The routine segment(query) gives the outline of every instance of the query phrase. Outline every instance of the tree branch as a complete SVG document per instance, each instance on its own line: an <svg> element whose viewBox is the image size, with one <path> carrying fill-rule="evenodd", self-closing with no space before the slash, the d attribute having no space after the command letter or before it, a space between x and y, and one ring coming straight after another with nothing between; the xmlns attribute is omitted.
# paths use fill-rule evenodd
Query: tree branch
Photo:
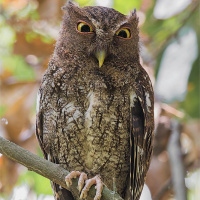
<svg viewBox="0 0 200 200"><path fill-rule="evenodd" d="M17 145L1 137L0 138L0 153L1 153L12 160L16 161L16 162L21 164L28 168L28 170L34 171L35 172L47 178L63 187L71 191L73 195L76 199L79 199L79 192L77 188L78 180L77 178L72 180L72 185L68 189L65 182L65 178L69 173L68 171L58 165L48 161L32 153L25 149L24 149ZM110 199L119 200L124 200L117 194L110 190L104 185L102 196L101 200L112 200ZM93 185L88 194L88 195L87 199L90 200L94 199L95 193L95 188Z"/></svg>
<svg viewBox="0 0 200 200"><path fill-rule="evenodd" d="M187 195L184 177L185 177L185 172L182 155L181 149L180 138L180 130L181 128L179 122L175 120L173 120L172 123L172 132L169 140L168 147L169 156L171 165L172 177L172 181L174 189L176 199L179 200L187 200Z"/></svg>

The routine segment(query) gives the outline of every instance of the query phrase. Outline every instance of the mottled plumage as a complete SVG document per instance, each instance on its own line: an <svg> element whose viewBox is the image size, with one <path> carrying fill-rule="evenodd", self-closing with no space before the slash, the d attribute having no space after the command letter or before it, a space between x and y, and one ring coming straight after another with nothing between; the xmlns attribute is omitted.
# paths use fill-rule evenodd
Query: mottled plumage
<svg viewBox="0 0 200 200"><path fill-rule="evenodd" d="M149 164L152 151L152 144L154 123L153 110L154 103L153 91L149 77L146 72L139 63L139 46L138 19L135 12L131 12L129 16L124 15L110 8L102 7L85 7L81 8L69 1L63 9L65 12L59 38L56 44L55 50L41 84L38 95L38 102L36 134L45 158L55 163L60 164L69 171L76 170L87 173L89 178L99 174L104 183L108 188L113 189L113 178L116 178L116 183L117 191L123 198L127 199L138 200L140 196ZM53 189L57 199L73 199L70 193L66 190L53 183ZM90 25L94 31L88 34L79 33L76 29L78 21L83 21ZM116 32L123 27L127 27L131 32L131 37L127 39L116 36ZM95 54L103 49L106 53L106 57L101 68Z"/></svg>

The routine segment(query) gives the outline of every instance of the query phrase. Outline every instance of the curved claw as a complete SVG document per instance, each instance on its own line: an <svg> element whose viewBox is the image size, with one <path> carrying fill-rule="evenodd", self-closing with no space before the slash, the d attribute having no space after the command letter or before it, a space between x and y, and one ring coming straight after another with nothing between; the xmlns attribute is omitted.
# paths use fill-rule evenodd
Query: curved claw
<svg viewBox="0 0 200 200"><path fill-rule="evenodd" d="M67 187L71 187L69 186L72 185L72 181L71 180L72 178L76 178L80 176L81 174L81 172L77 171L73 171L69 173L65 178L65 180Z"/></svg>
<svg viewBox="0 0 200 200"><path fill-rule="evenodd" d="M78 189L80 193L84 185L84 183L88 178L87 179L87 174L83 172L80 174L80 175L78 183Z"/></svg>
<svg viewBox="0 0 200 200"><path fill-rule="evenodd" d="M80 198L81 199L85 199L87 197L87 193L91 187L92 185L96 184L95 188L96 190L96 194L94 198L94 200L100 200L102 191L103 189L103 183L98 175L96 176L91 179L86 180L86 182L84 183L86 183L81 193Z"/></svg>
<svg viewBox="0 0 200 200"><path fill-rule="evenodd" d="M96 176L90 179L87 179L87 174L83 172L75 171L71 171L65 178L65 180L67 187L71 187L69 186L72 185L72 178L76 178L79 177L78 186L79 193L82 190L80 197L80 199L86 199L87 195L87 193L91 187L93 185L97 185L95 186L96 192L96 196L95 194L94 200L100 200L102 191L103 189L103 183L100 178L100 176L96 175ZM84 185L85 182L85 187Z"/></svg>

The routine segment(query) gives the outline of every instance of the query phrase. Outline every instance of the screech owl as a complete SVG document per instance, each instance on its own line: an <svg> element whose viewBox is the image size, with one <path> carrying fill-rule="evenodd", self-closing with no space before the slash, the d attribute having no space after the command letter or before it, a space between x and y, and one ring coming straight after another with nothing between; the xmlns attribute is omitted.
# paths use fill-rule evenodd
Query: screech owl
<svg viewBox="0 0 200 200"><path fill-rule="evenodd" d="M140 64L139 57L139 43L138 18L135 10L126 16L111 8L95 6L80 7L69 0L63 8L64 15L59 37L54 52L42 81L38 94L36 134L45 158L60 165L70 171L74 171L65 179L68 185L72 177L80 176L83 183L79 185L80 189L84 186L80 197L85 198L90 184L98 184L97 193L95 199L101 199L102 181L109 189L113 189L113 178L115 178L117 191L124 199L139 200L142 191L152 152L152 146L154 123L154 97L150 78ZM52 182L54 193L56 199L64 200L75 199L69 191ZM87 173L88 179L84 187Z"/></svg>

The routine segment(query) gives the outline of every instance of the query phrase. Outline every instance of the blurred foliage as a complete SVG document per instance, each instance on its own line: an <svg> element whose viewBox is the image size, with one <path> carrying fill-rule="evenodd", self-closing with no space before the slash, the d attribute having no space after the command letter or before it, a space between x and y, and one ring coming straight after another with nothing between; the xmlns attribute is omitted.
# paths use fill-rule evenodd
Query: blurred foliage
<svg viewBox="0 0 200 200"><path fill-rule="evenodd" d="M59 27L62 16L61 7L65 4L66 0L60 0L56 1L50 0L0 0L0 76L1 80L0 99L1 103L0 108L0 135L37 154L38 145L34 135L36 94L43 74L48 64L49 59L53 51L55 42L58 36ZM165 136L163 127L161 133L157 131L160 136L158 143L162 144L162 149L155 141L155 151L158 154L153 157L150 171L147 178L147 182L153 196L157 194L160 189L170 177L170 172L169 161L166 151L166 147L169 137L170 131L169 120L175 117L179 119L183 125L183 130L181 136L182 145L185 153L184 156L186 169L191 172L199 168L199 152L200 140L198 135L200 127L199 123L200 113L200 108L199 104L200 100L199 69L200 60L199 56L200 48L199 11L198 13L199 1L193 0L183 9L178 11L169 18L161 19L157 19L154 13L157 0L122 0L112 0L113 7L124 14L128 14L130 10L136 8L140 20L141 54L143 65L149 74L154 84L156 83L158 74L165 51L169 45L176 41L180 41L180 32L185 28L195 30L198 43L198 57L193 63L187 84L184 102L174 101L169 104L163 104L156 94L155 119L157 124L162 124L167 129ZM32 172L28 172L15 163L0 155L0 199L2 194L4 197L11 194L15 185L28 184L31 190L38 194L52 194L50 186L50 181ZM95 0L76 0L82 6L95 5ZM191 189L188 195L190 200L195 199L196 189ZM170 189L161 200L168 199L173 195ZM166 10L170 13L170 4ZM167 75L170 80L170 74ZM176 88L176 82L174 84Z"/></svg>
<svg viewBox="0 0 200 200"><path fill-rule="evenodd" d="M31 81L35 80L35 75L34 71L27 63L22 56L17 55L13 55L12 58L13 59L10 59L10 55L6 56L5 55L2 59L2 62L3 70L7 71L7 73L12 74L18 82L19 81Z"/></svg>
<svg viewBox="0 0 200 200"><path fill-rule="evenodd" d="M28 171L27 169L21 173L17 182L17 185L28 185L36 194L38 197L40 194L49 195L47 194L53 195L53 192L50 183L49 179L46 178L32 171ZM43 157L43 155L41 150L37 145L37 155Z"/></svg>
<svg viewBox="0 0 200 200"><path fill-rule="evenodd" d="M122 0L115 0L114 3L113 8L124 14L128 14L131 10L136 9L138 9L138 11L141 5L142 1L136 0L137 1L126 0L120 1Z"/></svg>
<svg viewBox="0 0 200 200"><path fill-rule="evenodd" d="M49 183L49 179L45 178L34 172L29 171L25 170L20 176L18 181L17 184L18 185L28 184L31 189L34 190L37 195L44 194L53 194L51 186Z"/></svg>

